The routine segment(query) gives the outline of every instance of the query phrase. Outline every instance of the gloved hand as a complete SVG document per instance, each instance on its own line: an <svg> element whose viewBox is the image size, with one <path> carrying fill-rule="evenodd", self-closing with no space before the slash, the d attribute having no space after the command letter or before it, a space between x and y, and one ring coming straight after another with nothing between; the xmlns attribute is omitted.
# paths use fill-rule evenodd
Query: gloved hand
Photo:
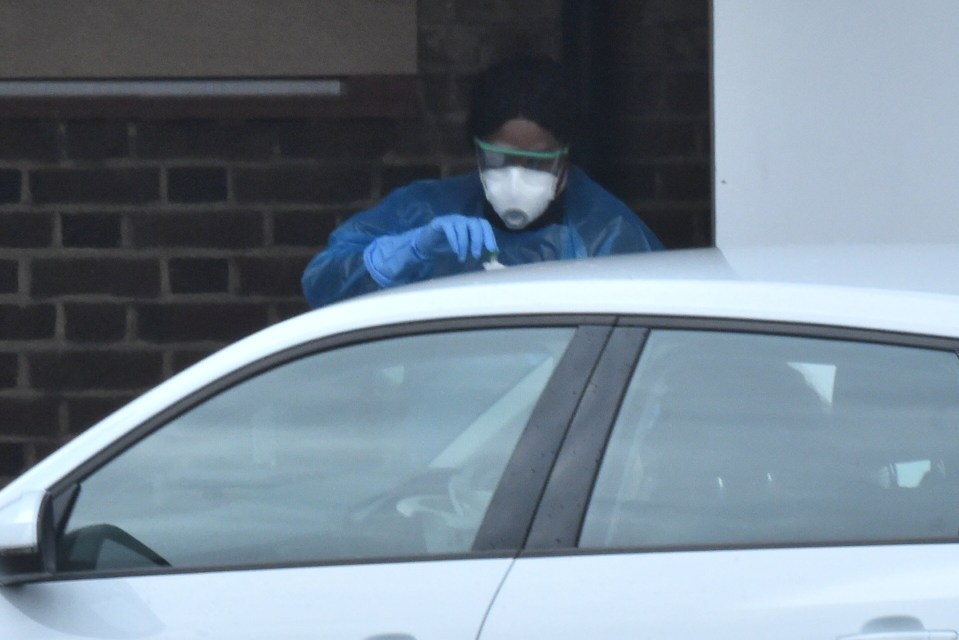
<svg viewBox="0 0 959 640"><path fill-rule="evenodd" d="M453 253L463 264L469 254L475 259L480 258L484 249L489 252L499 251L490 223L485 219L454 214L437 217L425 225L400 234L379 237L365 248L363 255L366 268L377 283L384 287L415 281L429 271L431 257Z"/></svg>

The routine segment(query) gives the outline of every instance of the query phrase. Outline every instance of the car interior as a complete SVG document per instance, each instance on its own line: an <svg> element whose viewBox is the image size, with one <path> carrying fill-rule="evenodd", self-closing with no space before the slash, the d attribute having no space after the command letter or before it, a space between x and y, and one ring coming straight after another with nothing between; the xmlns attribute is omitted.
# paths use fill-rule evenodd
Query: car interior
<svg viewBox="0 0 959 640"><path fill-rule="evenodd" d="M628 454L609 451L583 531L582 546L629 547L738 546L916 539L955 539L959 534L959 449L959 364L955 354L876 345L853 346L793 337L780 344L766 337L747 350L741 344L671 345L642 365L618 424L611 446L625 448Z"/></svg>

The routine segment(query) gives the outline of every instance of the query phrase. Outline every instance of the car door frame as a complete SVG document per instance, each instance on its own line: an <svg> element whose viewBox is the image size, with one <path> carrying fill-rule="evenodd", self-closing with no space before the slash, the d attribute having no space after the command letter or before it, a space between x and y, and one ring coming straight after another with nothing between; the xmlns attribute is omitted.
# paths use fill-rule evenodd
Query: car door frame
<svg viewBox="0 0 959 640"><path fill-rule="evenodd" d="M652 316L622 316L616 318L616 325L588 383L586 392L572 420L548 481L520 557L531 557L582 554L629 553L637 549L579 549L578 543L596 478L621 405L648 336L654 330L673 329L732 332L844 340L953 351L959 358L959 339L906 333L776 321ZM748 548L760 548L764 545L747 545Z"/></svg>
<svg viewBox="0 0 959 640"><path fill-rule="evenodd" d="M504 328L567 327L576 330L537 402L494 494L471 552L409 557L332 560L282 563L180 568L164 567L137 569L83 571L32 576L30 582L222 571L351 564L371 564L394 561L419 561L489 557L514 557L520 552L528 534L541 497L570 424L614 329L615 317L608 314L543 314L456 318L380 326L328 336L302 343L248 363L187 395L136 426L98 453L75 467L50 486L46 517L51 517L52 524L41 531L43 548L51 549L63 531L82 480L119 454L179 416L227 389L276 367L308 355L370 341L433 333Z"/></svg>

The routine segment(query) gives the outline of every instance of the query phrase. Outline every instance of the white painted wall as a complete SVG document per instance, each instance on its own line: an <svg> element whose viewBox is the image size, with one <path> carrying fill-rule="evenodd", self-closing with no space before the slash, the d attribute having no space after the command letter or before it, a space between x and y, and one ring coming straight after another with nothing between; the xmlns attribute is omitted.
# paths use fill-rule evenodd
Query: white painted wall
<svg viewBox="0 0 959 640"><path fill-rule="evenodd" d="M714 0L714 97L716 237L718 247L746 244L909 240L959 240L959 0Z"/></svg>

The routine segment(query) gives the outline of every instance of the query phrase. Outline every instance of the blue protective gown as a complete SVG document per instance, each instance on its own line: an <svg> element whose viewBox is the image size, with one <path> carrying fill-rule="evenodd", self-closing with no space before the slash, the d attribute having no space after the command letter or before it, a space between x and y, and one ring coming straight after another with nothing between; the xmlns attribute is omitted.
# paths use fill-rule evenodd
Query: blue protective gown
<svg viewBox="0 0 959 640"><path fill-rule="evenodd" d="M469 216L484 217L486 199L478 171L446 179L418 181L394 191L372 208L356 214L331 233L327 248L316 255L307 266L302 278L302 288L308 303L314 308L381 288L369 274L364 263L363 250L377 237L397 234L425 225L435 217L456 213ZM566 187L560 197L564 198L562 223L550 224L534 230L510 230L493 226L499 250L498 260L506 266L560 259L570 259L663 249L663 245L648 227L621 201L601 187L578 168L570 167ZM437 258L420 272L421 280L482 269L482 264L488 257L475 260L469 256L464 264L451 255Z"/></svg>

